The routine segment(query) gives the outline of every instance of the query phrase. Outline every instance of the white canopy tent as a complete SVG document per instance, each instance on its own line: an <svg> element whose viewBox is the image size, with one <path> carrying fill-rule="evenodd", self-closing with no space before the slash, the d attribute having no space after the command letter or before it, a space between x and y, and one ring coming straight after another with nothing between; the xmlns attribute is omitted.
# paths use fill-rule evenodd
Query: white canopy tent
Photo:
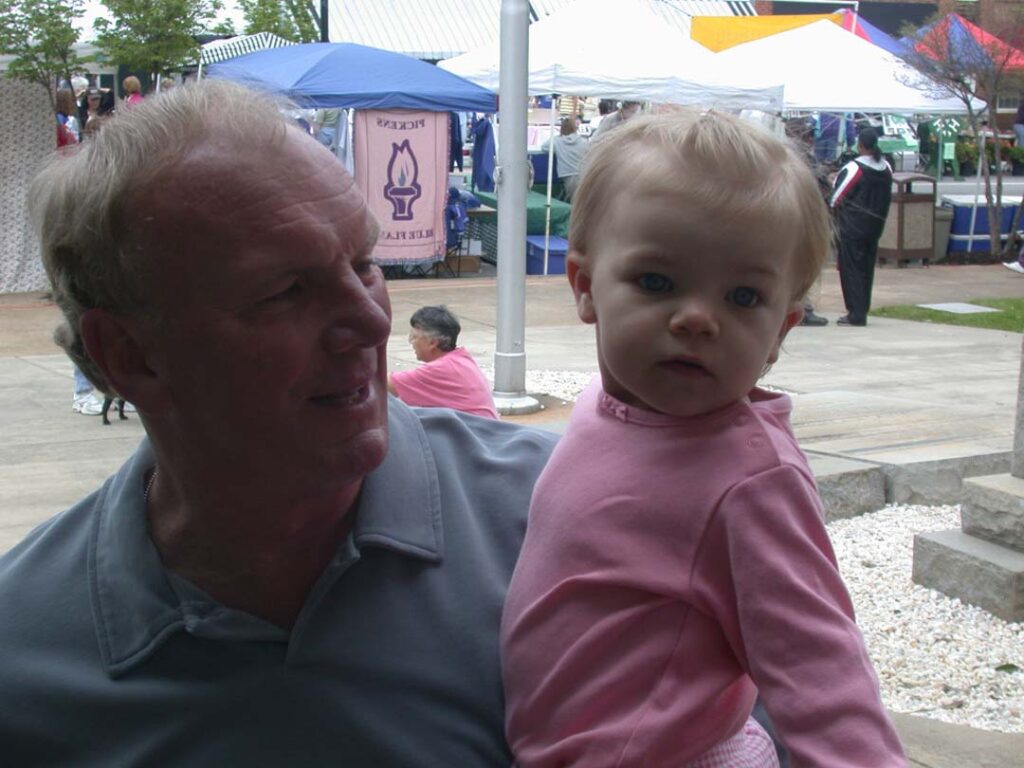
<svg viewBox="0 0 1024 768"><path fill-rule="evenodd" d="M723 67L756 70L784 84L784 109L836 112L856 111L913 114L950 114L967 112L963 102L894 55L829 21L825 20L732 47L713 55ZM914 85L928 86L923 89Z"/></svg>
<svg viewBox="0 0 1024 768"><path fill-rule="evenodd" d="M659 103L696 104L734 110L755 109L774 111L782 108L781 82L762 75L759 69L724 67L714 54L672 28L638 0L579 0L530 26L528 88L532 95L556 94L634 99ZM441 67L492 90L498 90L499 51L497 45L483 47L440 63Z"/></svg>

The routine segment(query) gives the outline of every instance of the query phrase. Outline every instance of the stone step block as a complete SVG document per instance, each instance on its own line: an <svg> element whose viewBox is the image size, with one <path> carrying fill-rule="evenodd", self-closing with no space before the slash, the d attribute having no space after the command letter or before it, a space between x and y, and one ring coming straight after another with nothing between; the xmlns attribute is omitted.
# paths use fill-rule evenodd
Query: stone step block
<svg viewBox="0 0 1024 768"><path fill-rule="evenodd" d="M960 529L920 533L914 538L913 582L980 607L1007 621L1024 621L1024 554L966 534Z"/></svg>
<svg viewBox="0 0 1024 768"><path fill-rule="evenodd" d="M952 458L938 458L929 460L923 456L912 458L908 456L905 462L882 462L887 479L886 497L889 503L939 505L961 503L963 499L963 484L966 479L1009 471L1012 451L968 455Z"/></svg>
<svg viewBox="0 0 1024 768"><path fill-rule="evenodd" d="M964 482L964 497L962 509L962 526L965 533L1024 553L1024 480L1009 474L998 474L974 478Z"/></svg>
<svg viewBox="0 0 1024 768"><path fill-rule="evenodd" d="M832 520L851 517L878 510L886 505L885 488L885 474L877 464L807 451L807 456L818 485L827 520Z"/></svg>

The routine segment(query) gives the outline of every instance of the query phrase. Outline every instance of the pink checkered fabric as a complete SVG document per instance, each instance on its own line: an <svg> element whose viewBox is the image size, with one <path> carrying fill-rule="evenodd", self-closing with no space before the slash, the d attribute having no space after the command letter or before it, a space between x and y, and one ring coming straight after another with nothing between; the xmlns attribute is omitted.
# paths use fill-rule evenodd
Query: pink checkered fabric
<svg viewBox="0 0 1024 768"><path fill-rule="evenodd" d="M685 768L780 768L775 747L770 737L758 722L751 717L737 734L707 751L696 760L686 764Z"/></svg>

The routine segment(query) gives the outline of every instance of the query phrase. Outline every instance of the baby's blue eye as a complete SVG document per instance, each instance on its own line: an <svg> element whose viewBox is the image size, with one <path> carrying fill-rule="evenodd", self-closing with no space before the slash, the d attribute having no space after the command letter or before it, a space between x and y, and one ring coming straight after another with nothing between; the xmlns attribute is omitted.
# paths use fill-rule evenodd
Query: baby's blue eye
<svg viewBox="0 0 1024 768"><path fill-rule="evenodd" d="M669 292L672 288L672 284L671 280L664 276L656 273L647 273L640 275L637 279L638 285L645 291L653 293Z"/></svg>
<svg viewBox="0 0 1024 768"><path fill-rule="evenodd" d="M734 289L730 292L727 298L738 306L748 308L753 307L760 303L760 298L756 290L748 287L741 286Z"/></svg>

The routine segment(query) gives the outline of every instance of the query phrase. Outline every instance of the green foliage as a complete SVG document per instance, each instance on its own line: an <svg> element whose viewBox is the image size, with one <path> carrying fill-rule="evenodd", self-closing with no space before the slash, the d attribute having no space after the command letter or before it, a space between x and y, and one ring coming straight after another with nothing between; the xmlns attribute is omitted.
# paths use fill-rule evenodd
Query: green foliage
<svg viewBox="0 0 1024 768"><path fill-rule="evenodd" d="M198 45L194 37L205 31L222 6L220 0L102 0L114 20L98 19L94 26L97 32L96 44L110 60L140 73L165 75L195 61L198 55Z"/></svg>
<svg viewBox="0 0 1024 768"><path fill-rule="evenodd" d="M82 62L72 49L80 36L72 22L83 14L83 0L4 0L0 5L0 53L13 56L6 73L9 78L37 83L46 88L54 107L54 86L59 78L70 80L72 75L82 71Z"/></svg>
<svg viewBox="0 0 1024 768"><path fill-rule="evenodd" d="M955 153L958 163L962 163L967 162L976 163L978 156L978 148L976 143L972 140L961 140L956 142L955 147Z"/></svg>
<svg viewBox="0 0 1024 768"><path fill-rule="evenodd" d="M308 4L300 0L238 0L245 19L245 34L254 34L260 32L269 32L285 39L297 42L314 42L319 40L319 33L313 18L308 9Z"/></svg>
<svg viewBox="0 0 1024 768"><path fill-rule="evenodd" d="M1001 330L1019 333L1024 333L1024 299L979 299L968 302L978 305L1000 310L999 312L987 312L967 314L959 314L909 305L883 307L871 311L871 315L876 316L931 323L944 324ZM1015 279L1008 272L1007 279Z"/></svg>
<svg viewBox="0 0 1024 768"><path fill-rule="evenodd" d="M235 30L233 22L229 19L223 19L209 31L213 34L228 37L236 36L239 33Z"/></svg>

